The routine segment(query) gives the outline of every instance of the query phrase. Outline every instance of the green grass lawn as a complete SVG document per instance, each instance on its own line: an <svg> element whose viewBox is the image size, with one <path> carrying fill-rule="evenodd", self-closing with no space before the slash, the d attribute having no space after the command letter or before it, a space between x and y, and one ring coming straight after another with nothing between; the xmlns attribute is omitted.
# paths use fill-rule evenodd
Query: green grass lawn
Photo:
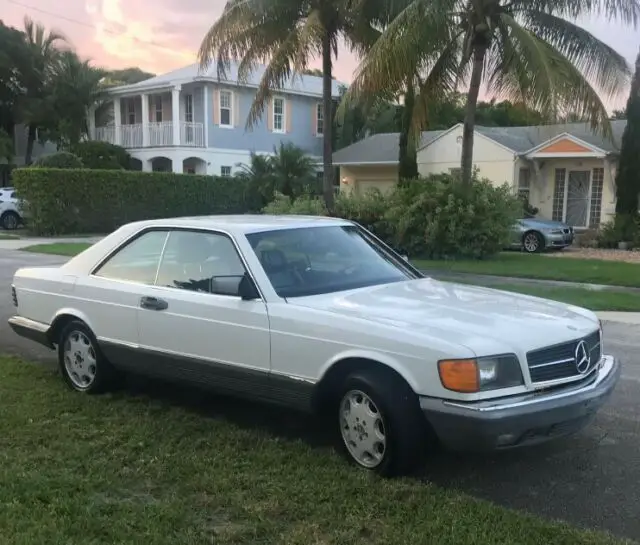
<svg viewBox="0 0 640 545"><path fill-rule="evenodd" d="M479 261L466 260L454 261L413 260L414 265L423 270L438 270L503 276L522 277L588 283L640 287L640 265L636 264L601 260L553 257L545 255L531 255L514 252L504 252L495 258Z"/></svg>
<svg viewBox="0 0 640 545"><path fill-rule="evenodd" d="M93 545L272 544L295 545L355 543L390 545L426 543L451 544L607 544L622 543L604 534L582 531L561 523L550 522L413 479L383 480L349 465L325 442L313 439L313 425L281 411L219 399L207 400L191 391L176 394L177 388L146 387L93 398L69 391L52 369L0 356L0 543L15 545Z"/></svg>
<svg viewBox="0 0 640 545"><path fill-rule="evenodd" d="M595 311L617 311L640 312L640 293L634 293L599 291L577 288L552 287L502 283L486 283L486 287L540 297L586 308ZM464 283L480 285L476 282L469 281Z"/></svg>
<svg viewBox="0 0 640 545"><path fill-rule="evenodd" d="M91 246L91 243L79 242L60 242L58 243L46 243L29 246L23 248L23 251L46 254L68 256L74 256Z"/></svg>
<svg viewBox="0 0 640 545"><path fill-rule="evenodd" d="M0 240L17 240L20 238L19 235L11 234L0 233Z"/></svg>

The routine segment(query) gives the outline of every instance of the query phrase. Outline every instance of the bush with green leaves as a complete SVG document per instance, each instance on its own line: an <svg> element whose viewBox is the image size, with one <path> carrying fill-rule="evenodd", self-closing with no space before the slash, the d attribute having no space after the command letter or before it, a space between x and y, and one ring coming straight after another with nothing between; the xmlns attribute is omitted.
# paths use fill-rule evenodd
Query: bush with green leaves
<svg viewBox="0 0 640 545"><path fill-rule="evenodd" d="M496 254L509 244L513 225L522 213L522 201L514 195L507 184L496 188L488 179L478 179L475 174L471 186L463 186L450 176L437 175L405 183L391 195L390 206L385 218L394 228L394 244L409 255L435 259L449 259L464 258L481 259Z"/></svg>
<svg viewBox="0 0 640 545"><path fill-rule="evenodd" d="M107 142L95 141L83 141L73 146L71 151L81 159L85 168L93 169L114 170L132 170L131 157L125 148Z"/></svg>
<svg viewBox="0 0 640 545"><path fill-rule="evenodd" d="M114 170L67 169L42 168L24 168L13 171L14 184L20 196L26 201L29 217L29 228L37 235L54 235L74 233L107 233L128 222L157 218L215 214L244 213L258 210L255 198L241 181L233 178L167 173L154 173Z"/></svg>
<svg viewBox="0 0 640 545"><path fill-rule="evenodd" d="M80 169L84 167L82 160L76 155L72 153L64 151L61 151L53 154L42 156L32 164L35 167L41 168L70 169Z"/></svg>

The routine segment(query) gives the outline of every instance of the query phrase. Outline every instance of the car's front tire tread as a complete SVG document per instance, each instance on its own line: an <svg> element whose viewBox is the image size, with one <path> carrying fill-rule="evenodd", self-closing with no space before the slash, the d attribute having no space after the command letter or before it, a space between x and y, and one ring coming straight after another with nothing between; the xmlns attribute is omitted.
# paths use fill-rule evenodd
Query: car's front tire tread
<svg viewBox="0 0 640 545"><path fill-rule="evenodd" d="M340 418L339 413L343 396L351 390L359 390L368 395L379 409L383 418L386 434L388 438L384 457L381 463L370 470L386 477L409 474L424 460L426 452L427 426L420 409L417 396L408 384L391 370L374 368L356 371L347 376L340 389L334 413L334 425L338 430L338 439L341 452L354 464L359 465L347 448L340 432Z"/></svg>

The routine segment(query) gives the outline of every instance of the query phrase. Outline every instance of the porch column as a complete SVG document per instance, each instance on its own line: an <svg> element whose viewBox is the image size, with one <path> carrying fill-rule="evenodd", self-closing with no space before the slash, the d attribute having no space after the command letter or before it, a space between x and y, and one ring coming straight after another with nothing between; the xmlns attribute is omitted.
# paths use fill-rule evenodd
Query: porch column
<svg viewBox="0 0 640 545"><path fill-rule="evenodd" d="M149 147L149 97L146 93L141 95L142 113L142 147Z"/></svg>
<svg viewBox="0 0 640 545"><path fill-rule="evenodd" d="M113 102L114 118L114 129L115 133L114 138L114 145L121 145L122 140L121 137L121 101L120 97L116 97Z"/></svg>
<svg viewBox="0 0 640 545"><path fill-rule="evenodd" d="M95 140L96 136L96 115L95 117L96 110L94 104L88 108L88 136L89 140Z"/></svg>
<svg viewBox="0 0 640 545"><path fill-rule="evenodd" d="M180 146L180 125L179 106L180 94L181 86L177 85L172 90L172 119L173 141L173 146ZM182 170L178 171L182 173Z"/></svg>
<svg viewBox="0 0 640 545"><path fill-rule="evenodd" d="M205 148L209 148L209 135L208 131L209 121L209 103L208 86L206 82L203 87L203 94L204 116L203 122L204 140L204 144Z"/></svg>

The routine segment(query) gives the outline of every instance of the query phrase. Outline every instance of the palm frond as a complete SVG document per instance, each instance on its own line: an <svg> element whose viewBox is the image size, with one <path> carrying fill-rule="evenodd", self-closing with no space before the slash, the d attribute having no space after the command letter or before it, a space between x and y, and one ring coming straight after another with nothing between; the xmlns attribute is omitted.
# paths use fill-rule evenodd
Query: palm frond
<svg viewBox="0 0 640 545"><path fill-rule="evenodd" d="M631 73L625 58L585 29L569 21L548 13L530 10L522 15L525 26L541 39L556 49L572 63L585 77L589 81L593 83L609 98L618 96L628 85L631 77Z"/></svg>
<svg viewBox="0 0 640 545"><path fill-rule="evenodd" d="M559 16L568 19L573 20L587 16L597 18L601 17L610 20L617 20L637 28L640 21L640 0L512 0L511 9L513 13L541 12Z"/></svg>

